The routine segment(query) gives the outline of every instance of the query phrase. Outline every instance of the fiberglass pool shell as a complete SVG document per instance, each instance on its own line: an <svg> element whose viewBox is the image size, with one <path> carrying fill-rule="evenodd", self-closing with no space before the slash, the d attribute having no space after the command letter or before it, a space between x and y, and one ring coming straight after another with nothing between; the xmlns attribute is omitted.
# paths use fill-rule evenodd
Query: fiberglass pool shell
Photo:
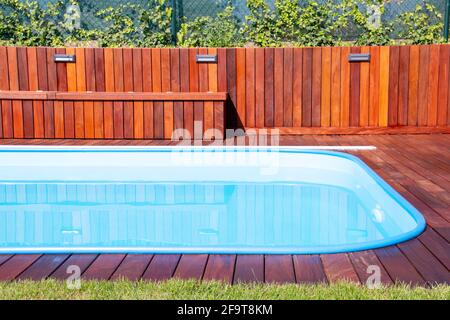
<svg viewBox="0 0 450 320"><path fill-rule="evenodd" d="M347 153L298 149L294 147L265 148L213 147L145 147L104 147L100 148L72 147L5 147L0 149L0 253L198 253L249 254L302 254L335 253L371 249L395 244L415 237L423 231L426 225L423 216L361 160Z"/></svg>

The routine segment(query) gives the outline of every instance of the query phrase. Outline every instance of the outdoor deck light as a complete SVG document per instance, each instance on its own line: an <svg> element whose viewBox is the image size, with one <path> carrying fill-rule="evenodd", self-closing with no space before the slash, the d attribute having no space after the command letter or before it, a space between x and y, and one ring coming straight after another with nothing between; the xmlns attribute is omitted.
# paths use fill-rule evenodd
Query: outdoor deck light
<svg viewBox="0 0 450 320"><path fill-rule="evenodd" d="M76 62L76 56L74 55L59 54L55 54L54 56L54 60L55 62L68 63L72 63Z"/></svg>
<svg viewBox="0 0 450 320"><path fill-rule="evenodd" d="M368 53L361 53L359 54L350 54L348 60L350 62L370 62L370 54Z"/></svg>
<svg viewBox="0 0 450 320"><path fill-rule="evenodd" d="M196 57L196 62L199 63L217 63L217 55L207 55L197 54Z"/></svg>

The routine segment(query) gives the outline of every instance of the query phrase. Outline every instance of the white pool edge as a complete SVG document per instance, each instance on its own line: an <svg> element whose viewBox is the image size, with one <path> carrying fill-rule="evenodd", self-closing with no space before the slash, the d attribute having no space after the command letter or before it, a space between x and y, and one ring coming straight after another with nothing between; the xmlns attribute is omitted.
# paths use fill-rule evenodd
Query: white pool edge
<svg viewBox="0 0 450 320"><path fill-rule="evenodd" d="M296 146L229 146L225 145L221 146L214 145L210 146L197 145L191 146L179 145L157 146L78 146L74 145L70 146L38 145L0 145L0 151L10 150L12 151L19 150L30 150L30 149L39 151L48 150L73 150L84 151L82 150L90 151L101 150L105 151L110 150L127 150L131 151L136 150L168 150L172 149L181 150L193 149L197 150L201 149L206 150L210 149L211 150L219 148L229 150L277 150L281 149L294 150L322 150L353 151L372 151L377 150L377 146Z"/></svg>

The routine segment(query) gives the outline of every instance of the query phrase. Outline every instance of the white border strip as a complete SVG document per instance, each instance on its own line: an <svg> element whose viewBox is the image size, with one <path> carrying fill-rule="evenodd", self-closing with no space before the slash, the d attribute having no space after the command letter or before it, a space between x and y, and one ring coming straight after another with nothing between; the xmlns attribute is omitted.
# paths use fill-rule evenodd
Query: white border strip
<svg viewBox="0 0 450 320"><path fill-rule="evenodd" d="M156 150L187 150L192 149L197 150L202 149L206 150L210 149L212 150L216 149L235 150L275 150L279 149L288 150L329 150L346 151L344 150L353 151L369 151L376 150L377 146L299 146L226 146L228 145L220 146L213 145L211 146L185 146L181 145L179 146L175 145L165 146L79 146L81 145L73 146L58 146L50 145L46 146L40 145L0 145L0 151L4 150L9 151L19 150L23 151L48 150L64 150L68 151L72 150L83 151L93 151L97 150L108 151L120 151L122 150L127 151Z"/></svg>

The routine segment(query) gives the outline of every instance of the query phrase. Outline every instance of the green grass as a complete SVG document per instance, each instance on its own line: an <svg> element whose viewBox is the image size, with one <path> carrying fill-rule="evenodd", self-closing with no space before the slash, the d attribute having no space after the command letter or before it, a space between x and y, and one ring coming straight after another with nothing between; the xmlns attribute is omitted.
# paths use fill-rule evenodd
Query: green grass
<svg viewBox="0 0 450 320"><path fill-rule="evenodd" d="M294 299L439 299L450 300L450 286L439 285L432 288L410 287L406 285L399 285L374 289L370 289L364 286L346 283L338 283L330 285L309 285L241 284L232 286L217 282L205 282L172 280L158 283L154 282L105 281L101 282L95 281L82 282L80 290L67 289L66 283L53 280L37 281L0 282L0 299L223 299L227 300L244 299L281 299L285 300Z"/></svg>

